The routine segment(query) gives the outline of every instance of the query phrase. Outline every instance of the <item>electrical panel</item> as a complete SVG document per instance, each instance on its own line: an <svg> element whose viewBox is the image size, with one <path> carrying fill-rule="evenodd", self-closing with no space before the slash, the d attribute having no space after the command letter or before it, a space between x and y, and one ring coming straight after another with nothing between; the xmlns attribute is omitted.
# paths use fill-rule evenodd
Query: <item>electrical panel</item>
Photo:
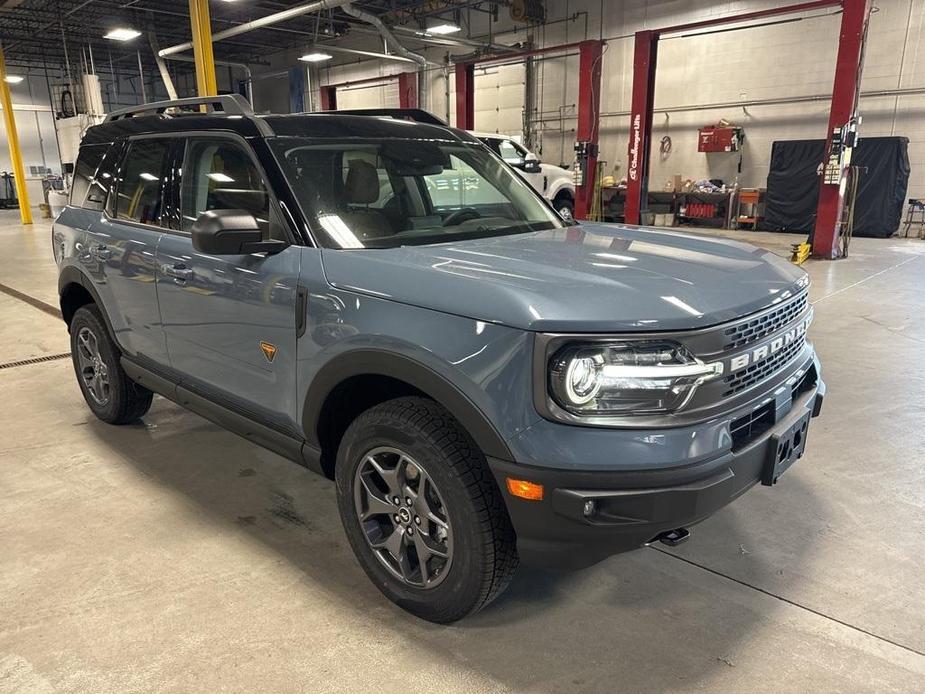
<svg viewBox="0 0 925 694"><path fill-rule="evenodd" d="M698 152L735 152L740 150L744 139L744 133L741 127L731 127L707 126L699 129L698 148Z"/></svg>

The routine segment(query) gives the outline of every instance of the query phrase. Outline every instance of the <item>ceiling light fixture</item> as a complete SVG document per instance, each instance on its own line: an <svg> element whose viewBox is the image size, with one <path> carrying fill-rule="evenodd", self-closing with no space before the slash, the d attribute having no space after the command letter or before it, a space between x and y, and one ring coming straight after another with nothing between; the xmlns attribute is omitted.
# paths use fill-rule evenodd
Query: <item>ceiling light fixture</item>
<svg viewBox="0 0 925 694"><path fill-rule="evenodd" d="M131 40L141 35L141 32L130 28L117 28L111 30L103 36L104 38L123 42Z"/></svg>
<svg viewBox="0 0 925 694"><path fill-rule="evenodd" d="M12 84L17 84L22 82L25 78L21 76L15 75L8 75L4 78L6 82Z"/></svg>
<svg viewBox="0 0 925 694"><path fill-rule="evenodd" d="M332 59L332 57L330 54L318 51L315 51L304 55L299 58L300 61L309 62L321 62Z"/></svg>
<svg viewBox="0 0 925 694"><path fill-rule="evenodd" d="M461 31L461 27L455 24L447 22L445 22L434 25L427 28L426 33L436 35L448 35Z"/></svg>

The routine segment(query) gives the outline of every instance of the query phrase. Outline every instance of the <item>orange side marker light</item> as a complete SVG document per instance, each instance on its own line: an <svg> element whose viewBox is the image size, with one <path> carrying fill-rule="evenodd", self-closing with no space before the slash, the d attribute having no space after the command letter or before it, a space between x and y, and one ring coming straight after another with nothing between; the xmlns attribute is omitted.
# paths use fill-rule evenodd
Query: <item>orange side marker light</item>
<svg viewBox="0 0 925 694"><path fill-rule="evenodd" d="M515 479L508 477L506 481L509 493L513 496L532 501L539 501L543 499L544 493L543 485L524 480Z"/></svg>

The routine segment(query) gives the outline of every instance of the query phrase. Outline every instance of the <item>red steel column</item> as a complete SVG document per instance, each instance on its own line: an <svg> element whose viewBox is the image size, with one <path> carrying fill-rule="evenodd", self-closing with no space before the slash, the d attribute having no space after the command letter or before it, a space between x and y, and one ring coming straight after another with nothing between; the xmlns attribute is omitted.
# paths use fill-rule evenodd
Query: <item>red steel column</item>
<svg viewBox="0 0 925 694"><path fill-rule="evenodd" d="M843 0L840 36L827 137L826 154L823 164L827 163L832 144L832 132L848 123L857 111L865 42L872 0ZM838 234L843 211L844 195L847 167L843 167L838 185L821 182L812 245L813 258L833 259L838 256Z"/></svg>
<svg viewBox="0 0 925 694"><path fill-rule="evenodd" d="M407 72L398 74L399 104L400 108L405 109L413 109L418 108L418 73Z"/></svg>
<svg viewBox="0 0 925 694"><path fill-rule="evenodd" d="M647 30L636 33L635 38L632 95L628 151L627 184L624 217L627 224L640 224L640 212L647 207L648 177L649 162L651 147L651 134L653 113L659 32Z"/></svg>
<svg viewBox="0 0 925 694"><path fill-rule="evenodd" d="M603 41L582 41L579 47L579 83L576 140L588 143L591 155L587 157L582 185L576 188L575 199L575 218L585 219L592 207L593 196L597 169L597 151L599 135L601 96L601 68L603 48Z"/></svg>
<svg viewBox="0 0 925 694"><path fill-rule="evenodd" d="M320 89L320 103L322 111L328 111L337 110L336 87L330 86L322 86Z"/></svg>
<svg viewBox="0 0 925 694"><path fill-rule="evenodd" d="M470 130L474 129L474 63L458 63L455 67L456 118L456 127L461 129Z"/></svg>

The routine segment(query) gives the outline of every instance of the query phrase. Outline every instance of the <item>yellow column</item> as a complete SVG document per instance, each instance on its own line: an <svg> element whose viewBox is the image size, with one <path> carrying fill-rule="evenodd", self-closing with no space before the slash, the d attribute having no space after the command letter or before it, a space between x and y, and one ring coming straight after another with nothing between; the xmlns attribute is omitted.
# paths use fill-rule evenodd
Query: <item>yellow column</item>
<svg viewBox="0 0 925 694"><path fill-rule="evenodd" d="M189 5L198 92L200 96L212 96L217 95L217 86L212 45L211 24L208 0L189 0Z"/></svg>
<svg viewBox="0 0 925 694"><path fill-rule="evenodd" d="M7 74L4 53L0 45L0 102L2 106L16 188L22 224L33 224L26 185L25 174L13 110L9 86L6 80Z"/></svg>

